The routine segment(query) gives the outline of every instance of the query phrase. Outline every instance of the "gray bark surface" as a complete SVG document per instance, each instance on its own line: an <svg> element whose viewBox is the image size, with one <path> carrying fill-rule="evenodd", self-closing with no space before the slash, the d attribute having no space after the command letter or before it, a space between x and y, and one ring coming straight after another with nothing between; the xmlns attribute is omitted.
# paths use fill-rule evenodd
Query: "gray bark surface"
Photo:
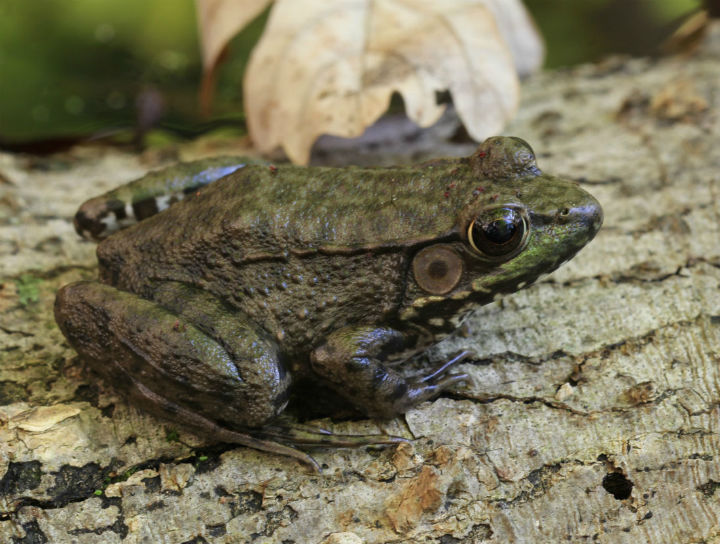
<svg viewBox="0 0 720 544"><path fill-rule="evenodd" d="M604 206L606 223L594 242L548 279L476 311L467 320L468 334L451 337L434 350L437 359L468 348L479 355L463 367L474 383L391 422L321 420L320 424L347 433L387 432L413 438L412 444L383 450L318 450L312 453L325 470L319 476L291 459L239 447L214 444L138 411L114 394L111 385L95 381L61 336L51 316L54 292L63 283L96 276L94 246L77 238L70 220L80 202L158 165L157 158L82 147L51 159L0 154L0 542L244 543L526 542L675 543L720 542L720 116L720 28L716 28L695 56L660 60L620 59L539 75L525 84L521 111L506 131L532 143L543 171L580 181ZM453 130L452 121L407 146L405 160L472 149L436 142ZM344 152L329 145L321 160L340 161Z"/></svg>

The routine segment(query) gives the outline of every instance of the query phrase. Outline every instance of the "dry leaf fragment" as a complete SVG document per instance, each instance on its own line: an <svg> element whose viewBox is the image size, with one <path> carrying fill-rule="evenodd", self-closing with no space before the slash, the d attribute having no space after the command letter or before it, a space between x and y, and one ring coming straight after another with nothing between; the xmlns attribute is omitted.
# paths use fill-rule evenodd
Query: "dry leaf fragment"
<svg viewBox="0 0 720 544"><path fill-rule="evenodd" d="M544 60L545 51L543 42L537 29L530 15L519 0L485 0L492 12L501 35L508 45L515 63L516 70L520 76L529 75L540 68Z"/></svg>
<svg viewBox="0 0 720 544"><path fill-rule="evenodd" d="M78 414L82 411L78 406L72 405L57 404L50 406L37 406L14 416L9 422L9 428L17 428L29 432L35 432L40 433L48 430L57 424L65 420Z"/></svg>
<svg viewBox="0 0 720 544"><path fill-rule="evenodd" d="M266 8L272 0L196 0L196 7L204 70L208 72L212 70L226 44L243 28Z"/></svg>

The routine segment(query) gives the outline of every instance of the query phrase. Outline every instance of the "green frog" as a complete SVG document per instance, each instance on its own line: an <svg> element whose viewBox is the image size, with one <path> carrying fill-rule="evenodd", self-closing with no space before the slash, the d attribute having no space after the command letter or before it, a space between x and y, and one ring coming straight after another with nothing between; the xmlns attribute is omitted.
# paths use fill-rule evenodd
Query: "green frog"
<svg viewBox="0 0 720 544"><path fill-rule="evenodd" d="M78 210L74 224L81 235L102 240L98 246L99 280L73 283L58 291L54 317L68 341L96 372L139 407L219 440L292 456L315 466L311 457L295 446L398 443L398 437L332 435L320 429L277 423L299 378L317 381L372 418L391 418L454 387L468 377L454 370L468 354L460 354L425 375L407 378L396 365L454 330L467 310L527 286L572 257L595 236L602 223L602 206L576 183L540 172L530 145L516 137L491 137L467 158L433 160L413 167L360 168L299 167L223 158L178 165L149 175L89 201Z"/></svg>

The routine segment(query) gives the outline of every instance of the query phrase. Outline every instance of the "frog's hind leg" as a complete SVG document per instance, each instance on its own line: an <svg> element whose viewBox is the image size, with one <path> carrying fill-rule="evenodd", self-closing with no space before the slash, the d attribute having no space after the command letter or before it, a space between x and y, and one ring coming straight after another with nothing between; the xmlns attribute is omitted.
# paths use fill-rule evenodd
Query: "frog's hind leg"
<svg viewBox="0 0 720 544"><path fill-rule="evenodd" d="M153 299L183 320L192 323L201 330L212 337L225 342L236 337L239 324L244 320L238 317L238 312L227 308L212 295L204 291L177 282L165 282L154 291ZM371 435L352 435L336 434L320 428L291 422L274 421L251 431L252 435L259 439L301 446L358 447L369 445L390 445L408 441L403 438L381 434ZM256 361L253 365L259 365Z"/></svg>
<svg viewBox="0 0 720 544"><path fill-rule="evenodd" d="M58 292L55 305L56 321L71 344L106 381L138 407L215 439L293 457L317 469L317 464L308 454L254 433L255 429L280 413L285 407L290 379L279 358L276 347L263 333L236 314L225 312L217 306L197 309L195 317L227 340L221 344L180 315L175 314L154 302L97 282L78 282L64 287Z"/></svg>
<svg viewBox="0 0 720 544"><path fill-rule="evenodd" d="M86 238L100 240L119 230L160 212L206 185L243 167L247 164L261 162L253 159L247 160L237 157L217 157L198 161L177 164L167 168L151 172L140 178L85 202L79 209L74 218L74 223L77 233Z"/></svg>
<svg viewBox="0 0 720 544"><path fill-rule="evenodd" d="M356 446L371 444L393 444L404 440L383 435L369 436L333 435L324 430L300 425L267 424L283 411L287 403L290 381L276 345L264 331L248 320L242 312L228 308L209 293L181 284L169 282L157 287L154 301L96 282L78 282L64 287L58 292L55 305L55 318L63 333L80 355L91 363L92 368L119 392L127 396L133 405L217 440L293 457L317 469L317 464L309 455L286 444L303 445Z"/></svg>

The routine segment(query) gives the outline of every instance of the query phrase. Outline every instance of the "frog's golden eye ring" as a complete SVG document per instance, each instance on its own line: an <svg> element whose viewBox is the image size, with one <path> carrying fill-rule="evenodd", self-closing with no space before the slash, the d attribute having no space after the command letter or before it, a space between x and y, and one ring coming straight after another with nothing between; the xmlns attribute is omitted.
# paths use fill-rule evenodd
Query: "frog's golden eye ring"
<svg viewBox="0 0 720 544"><path fill-rule="evenodd" d="M412 266L415 279L420 288L430 294L441 295L448 293L458 284L463 272L463 261L459 254L449 246L441 245L435 245L424 248L417 253L413 260Z"/></svg>
<svg viewBox="0 0 720 544"><path fill-rule="evenodd" d="M522 210L510 207L501 207L485 211L469 224L467 234L469 243L480 255L491 260L507 260L514 256L523 249L528 237L528 222Z"/></svg>

